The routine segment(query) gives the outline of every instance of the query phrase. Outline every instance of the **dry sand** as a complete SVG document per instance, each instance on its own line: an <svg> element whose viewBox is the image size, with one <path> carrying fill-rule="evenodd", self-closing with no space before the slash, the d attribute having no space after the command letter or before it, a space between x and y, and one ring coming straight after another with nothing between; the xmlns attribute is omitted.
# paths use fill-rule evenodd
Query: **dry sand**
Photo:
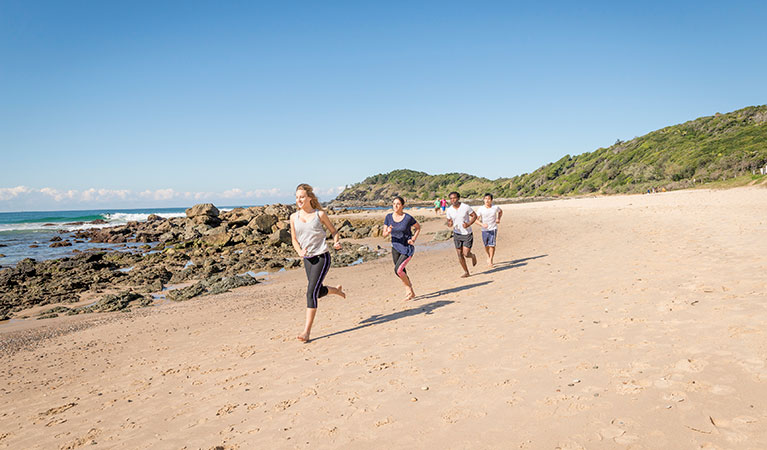
<svg viewBox="0 0 767 450"><path fill-rule="evenodd" d="M650 195L579 199L505 206L495 269L485 269L482 254L472 277L463 280L453 250L443 243L420 248L408 268L419 296L415 302L400 302L403 290L389 258L329 272L327 284L343 283L349 298L322 298L311 344L302 344L294 339L303 326L305 277L301 269L270 277L270 282L221 295L150 308L140 314L112 315L112 320L43 341L38 347L5 356L0 371L0 448L73 448L84 445L106 448L386 448L687 448L767 449L767 189L751 187L720 191L696 190ZM0 326L0 340L16 333L8 324ZM441 223L427 222L426 231L442 229Z"/></svg>

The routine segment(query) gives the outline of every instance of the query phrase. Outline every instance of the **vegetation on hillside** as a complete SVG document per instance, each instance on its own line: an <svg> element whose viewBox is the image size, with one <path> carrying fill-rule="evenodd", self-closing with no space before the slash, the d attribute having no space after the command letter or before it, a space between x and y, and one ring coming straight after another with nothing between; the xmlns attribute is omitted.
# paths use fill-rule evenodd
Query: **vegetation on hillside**
<svg viewBox="0 0 767 450"><path fill-rule="evenodd" d="M767 164L767 105L744 108L730 113L699 118L682 124L667 127L627 141L618 141L612 146L574 156L567 155L528 174L492 180L461 173L452 173L435 175L404 169L372 176L348 188L337 197L336 202L375 202L389 199L398 194L411 199L427 200L445 196L454 189L467 198L479 197L485 192L491 192L498 197L546 197L595 193L608 194L642 192L652 188L680 189L752 173Z"/></svg>

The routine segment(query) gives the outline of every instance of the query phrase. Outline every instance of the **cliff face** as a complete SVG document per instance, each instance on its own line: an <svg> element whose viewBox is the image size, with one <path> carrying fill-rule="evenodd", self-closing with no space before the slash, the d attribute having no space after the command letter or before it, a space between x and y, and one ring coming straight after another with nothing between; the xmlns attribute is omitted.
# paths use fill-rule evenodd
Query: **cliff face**
<svg viewBox="0 0 767 450"><path fill-rule="evenodd" d="M574 156L566 155L558 161L544 165L531 173L493 180L462 173L452 173L435 175L404 169L372 176L346 189L334 200L333 205L388 204L394 195L401 195L410 201L430 202L455 190L467 198L478 198L488 191L498 197L513 198L549 197L595 193L637 193L652 188L681 189L704 183L751 174L767 164L767 105L747 107L730 113L703 117L680 124L663 128L625 142L618 139L612 146Z"/></svg>

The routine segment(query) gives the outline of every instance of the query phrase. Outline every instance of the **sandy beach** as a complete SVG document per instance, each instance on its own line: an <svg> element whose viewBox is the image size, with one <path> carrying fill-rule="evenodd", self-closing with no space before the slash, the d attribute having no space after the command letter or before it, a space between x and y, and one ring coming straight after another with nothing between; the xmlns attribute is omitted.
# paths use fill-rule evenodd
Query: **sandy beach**
<svg viewBox="0 0 767 450"><path fill-rule="evenodd" d="M237 289L231 292L91 319L64 317L21 324L0 324L0 341L48 327L72 327L70 332L41 341L39 345L4 355L0 375L0 448L16 449L93 447L135 449L371 448L680 449L767 449L767 188L750 187L725 190L690 190L658 194L575 199L503 206L495 268L486 268L483 248L475 247L480 260L471 277L463 280L451 242L431 243L425 234L408 269L418 296L412 303L399 301L404 292L388 257L351 267L331 269L326 284L342 284L349 296L321 298L311 343L303 344L294 339L303 326L306 282L303 268L271 276L266 283ZM424 233L445 229L441 220L424 223ZM369 239L384 247L385 239ZM481 242L475 225L475 246Z"/></svg>

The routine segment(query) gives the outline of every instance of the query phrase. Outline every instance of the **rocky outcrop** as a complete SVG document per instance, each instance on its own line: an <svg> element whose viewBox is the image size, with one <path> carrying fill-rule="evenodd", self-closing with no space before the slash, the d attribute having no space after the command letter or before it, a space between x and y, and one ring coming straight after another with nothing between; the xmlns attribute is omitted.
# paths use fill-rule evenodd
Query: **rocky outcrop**
<svg viewBox="0 0 767 450"><path fill-rule="evenodd" d="M53 304L68 304L80 301L80 294L119 288L140 296L161 290L169 284L205 279L205 293L218 292L212 285L223 280L231 280L219 286L230 286L232 282L243 283L240 278L232 278L247 272L298 267L302 260L295 255L290 232L289 217L295 210L294 206L277 204L262 207L238 208L221 213L211 204L203 204L187 209L187 217L167 219L157 216L145 222L131 222L121 226L77 231L71 234L76 240L109 243L147 243L139 248L133 246L120 251L88 251L63 259L43 261L23 260L13 267L0 270L0 320L11 317L16 312L35 306ZM332 219L342 238L352 239L381 236L382 222L376 219ZM340 251L333 250L333 266L343 266L379 257L384 251L374 250L346 241ZM110 299L108 304L131 305L149 301L144 298L127 301ZM82 311L88 312L105 311L106 306ZM71 239L54 240L53 244L68 243Z"/></svg>

